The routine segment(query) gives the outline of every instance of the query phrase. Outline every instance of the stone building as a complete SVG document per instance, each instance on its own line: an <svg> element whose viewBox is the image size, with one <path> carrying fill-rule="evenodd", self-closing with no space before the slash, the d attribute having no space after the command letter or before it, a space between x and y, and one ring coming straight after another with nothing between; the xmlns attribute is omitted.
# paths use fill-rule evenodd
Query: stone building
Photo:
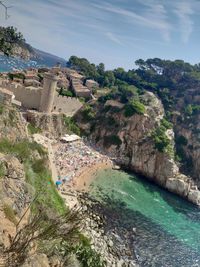
<svg viewBox="0 0 200 267"><path fill-rule="evenodd" d="M95 89L99 88L99 85L96 81L92 80L86 80L86 85L88 88L89 89L92 91Z"/></svg>
<svg viewBox="0 0 200 267"><path fill-rule="evenodd" d="M61 112L67 114L73 114L82 107L82 103L78 99L74 98L70 98L59 96L57 90L57 84L59 77L50 72L48 73L44 73L43 87L39 87L31 86L26 87L20 84L12 82L6 79L0 79L0 88L5 94L8 98L12 96L15 97L15 102L17 103L21 102L21 104L24 109L33 110L39 111L43 113L49 113L53 112L57 113Z"/></svg>
<svg viewBox="0 0 200 267"><path fill-rule="evenodd" d="M46 113L51 113L53 110L53 106L55 94L56 93L57 83L58 79L56 75L49 73L45 73L44 76L43 84L43 88L41 96L39 111Z"/></svg>
<svg viewBox="0 0 200 267"><path fill-rule="evenodd" d="M13 99L14 99L14 94L8 90L6 89L0 88L0 103L5 104L11 105L9 104L11 104Z"/></svg>

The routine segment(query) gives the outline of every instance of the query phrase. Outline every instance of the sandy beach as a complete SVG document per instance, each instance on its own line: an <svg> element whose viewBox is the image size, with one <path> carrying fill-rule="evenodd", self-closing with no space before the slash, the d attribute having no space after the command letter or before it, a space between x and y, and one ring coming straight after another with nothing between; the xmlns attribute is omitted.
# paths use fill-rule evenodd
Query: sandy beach
<svg viewBox="0 0 200 267"><path fill-rule="evenodd" d="M100 163L102 162L97 163L90 167L87 167L83 169L81 174L77 177L74 178L75 183L73 185L74 189L75 189L79 191L88 191L90 185L95 178L98 171L101 170L112 168L113 164L109 161Z"/></svg>

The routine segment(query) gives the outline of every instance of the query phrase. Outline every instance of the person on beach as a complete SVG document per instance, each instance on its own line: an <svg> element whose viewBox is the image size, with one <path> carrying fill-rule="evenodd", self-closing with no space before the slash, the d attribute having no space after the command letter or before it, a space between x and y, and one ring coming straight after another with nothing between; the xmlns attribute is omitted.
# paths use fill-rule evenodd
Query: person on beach
<svg viewBox="0 0 200 267"><path fill-rule="evenodd" d="M57 190L60 190L60 186L62 185L62 180L61 182L60 177L55 183Z"/></svg>

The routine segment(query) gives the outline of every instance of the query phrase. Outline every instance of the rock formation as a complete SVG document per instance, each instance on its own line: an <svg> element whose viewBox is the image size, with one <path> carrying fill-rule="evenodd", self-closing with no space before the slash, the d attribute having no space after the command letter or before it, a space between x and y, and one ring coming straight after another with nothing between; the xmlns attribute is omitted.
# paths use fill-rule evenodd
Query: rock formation
<svg viewBox="0 0 200 267"><path fill-rule="evenodd" d="M196 188L193 181L188 177L180 173L179 169L174 160L172 154L166 151L165 152L161 152L156 149L154 141L152 137L152 132L159 126L164 115L164 109L160 100L152 93L146 92L142 97L146 107L146 111L145 114L135 114L128 118L124 116L123 104L119 108L119 103L115 101L107 101L104 105L95 103L93 103L93 108L96 112L95 119L86 124L83 118L83 113L77 115L77 119L81 128L85 131L96 144L112 156L116 158L117 162L127 169L138 173L166 188L170 191L188 199L190 201L196 204L200 205L200 193ZM166 134L170 139L172 149L174 145L174 134L172 129L166 130Z"/></svg>

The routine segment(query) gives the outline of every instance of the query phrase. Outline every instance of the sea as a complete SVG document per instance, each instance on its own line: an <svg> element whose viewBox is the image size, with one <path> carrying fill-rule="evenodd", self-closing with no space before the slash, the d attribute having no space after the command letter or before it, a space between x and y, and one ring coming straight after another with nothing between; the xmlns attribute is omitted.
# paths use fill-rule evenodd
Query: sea
<svg viewBox="0 0 200 267"><path fill-rule="evenodd" d="M7 72L15 70L21 70L31 68L47 67L51 67L55 66L58 62L62 65L60 66L66 66L66 61L63 59L53 55L37 50L38 57L37 59L27 60L23 60L19 58L3 56L4 55L0 55L0 72Z"/></svg>
<svg viewBox="0 0 200 267"><path fill-rule="evenodd" d="M132 249L138 260L139 265L143 267L200 267L200 210L194 205L146 180L139 176L121 171L111 170L102 170L97 173L96 178L92 184L90 190L91 196L102 202L103 205L110 205L110 201L106 204L106 199L112 200L113 210L117 210L119 221L122 227L132 228L136 228L136 239Z"/></svg>

